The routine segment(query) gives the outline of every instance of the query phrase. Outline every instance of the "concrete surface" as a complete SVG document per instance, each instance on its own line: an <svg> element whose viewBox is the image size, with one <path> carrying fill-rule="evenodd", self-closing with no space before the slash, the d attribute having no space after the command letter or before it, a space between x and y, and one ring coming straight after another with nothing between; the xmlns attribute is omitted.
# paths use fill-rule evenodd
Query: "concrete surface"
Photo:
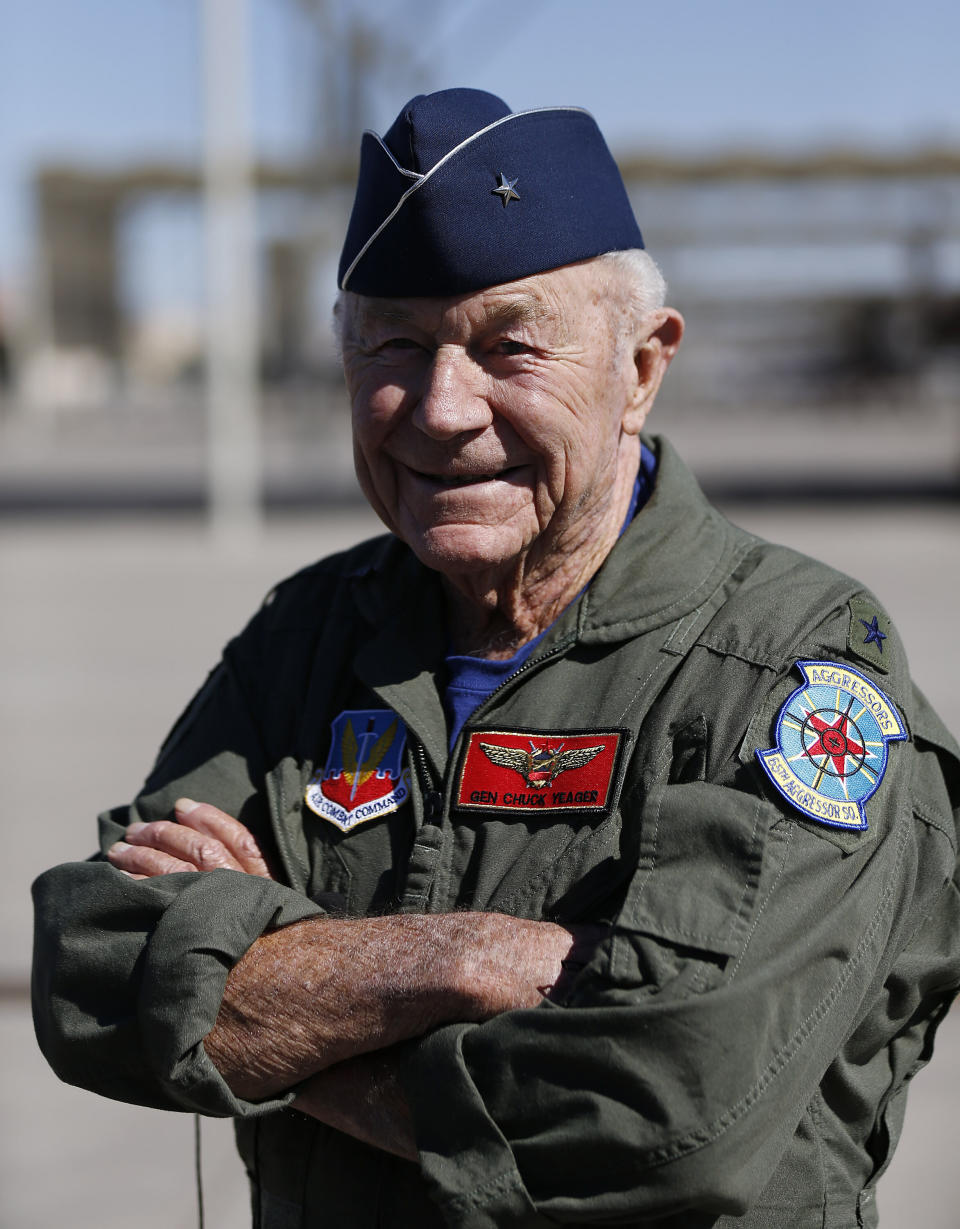
<svg viewBox="0 0 960 1229"><path fill-rule="evenodd" d="M23 991L29 963L30 928L28 886L35 874L55 861L85 857L94 847L93 814L135 792L163 734L231 635L274 580L339 545L377 531L373 515L358 513L272 521L258 541L228 550L209 540L197 522L4 521L0 523L0 804L5 852L0 878L0 1229L121 1229L178 1229L196 1224L191 1119L114 1104L57 1083L35 1048ZM960 578L960 535L954 510L843 505L777 509L728 508L735 520L780 541L787 541L861 576L884 598L908 645L917 678L953 730L960 729L956 633ZM884 1229L957 1229L960 1219L953 1190L953 1108L960 1090L960 1008L944 1024L936 1063L917 1080L903 1143L879 1197ZM230 1229L249 1223L243 1179L230 1145L228 1123L204 1123L207 1229Z"/></svg>

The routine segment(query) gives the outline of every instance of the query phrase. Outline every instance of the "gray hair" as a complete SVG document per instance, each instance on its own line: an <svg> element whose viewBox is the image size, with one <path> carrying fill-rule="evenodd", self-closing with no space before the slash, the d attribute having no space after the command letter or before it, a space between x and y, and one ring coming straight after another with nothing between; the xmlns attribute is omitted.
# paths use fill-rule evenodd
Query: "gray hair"
<svg viewBox="0 0 960 1229"><path fill-rule="evenodd" d="M658 266L646 250L634 248L605 253L595 259L615 273L624 285L628 309L639 316L663 306L666 300L666 282Z"/></svg>

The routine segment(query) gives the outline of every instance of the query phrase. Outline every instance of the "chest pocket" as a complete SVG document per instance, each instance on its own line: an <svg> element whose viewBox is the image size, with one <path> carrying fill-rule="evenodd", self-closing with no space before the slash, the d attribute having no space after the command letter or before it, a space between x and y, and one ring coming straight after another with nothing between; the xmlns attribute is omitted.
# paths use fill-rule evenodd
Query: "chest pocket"
<svg viewBox="0 0 960 1229"><path fill-rule="evenodd" d="M625 888L633 875L634 891L640 891L637 872L656 863L657 834L648 840L645 855L643 851L644 831L650 831L644 788L631 784L629 773L622 803L607 817L599 819L582 812L565 816L566 823L512 824L510 830L486 831L479 839L486 847L497 848L501 874L480 904L475 896L469 902L473 908L488 908L519 916L566 922L612 922L622 912ZM706 762L706 722L701 715L675 729L659 762L669 764L668 779L673 784L703 780ZM642 764L633 765L632 774L643 774Z"/></svg>
<svg viewBox="0 0 960 1229"><path fill-rule="evenodd" d="M486 903L482 907L516 916L565 922L604 920L604 906L627 878L634 861L629 848L629 833L625 833L621 815L618 809L595 825L588 820L578 828L569 821L534 832L512 832L512 839L523 845L517 856L504 861L506 869Z"/></svg>
<svg viewBox="0 0 960 1229"><path fill-rule="evenodd" d="M628 729L550 732L520 728L470 731L454 778L446 880L456 897L440 906L488 909L524 917L568 921L596 917L595 909L631 863L618 802L633 739Z"/></svg>
<svg viewBox="0 0 960 1229"><path fill-rule="evenodd" d="M330 822L315 815L304 805L303 822L309 843L311 868L308 892L312 899L329 910L353 917L393 911L398 905L413 832L411 807L409 800L392 813L346 832L341 832Z"/></svg>
<svg viewBox="0 0 960 1229"><path fill-rule="evenodd" d="M692 990L703 988L710 979L710 969L719 970L744 947L759 888L768 818L764 800L724 787L700 781L683 784L665 783L654 788L643 804L637 862L615 921L610 970L612 978L624 982L662 983L688 968Z"/></svg>

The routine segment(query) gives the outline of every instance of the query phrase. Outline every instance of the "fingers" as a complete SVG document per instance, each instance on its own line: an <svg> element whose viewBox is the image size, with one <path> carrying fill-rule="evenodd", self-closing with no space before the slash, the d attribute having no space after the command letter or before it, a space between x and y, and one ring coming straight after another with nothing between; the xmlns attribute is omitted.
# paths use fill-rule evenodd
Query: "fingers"
<svg viewBox="0 0 960 1229"><path fill-rule="evenodd" d="M124 840L116 843L106 853L111 864L134 877L151 877L175 872L229 869L266 878L273 877L254 837L244 825L212 805L196 803L189 799L179 799L173 808L178 822L164 821L131 824L126 830Z"/></svg>
<svg viewBox="0 0 960 1229"><path fill-rule="evenodd" d="M125 841L117 842L107 850L106 857L113 866L134 878L142 878L153 877L181 871L194 871L198 869L195 865L177 858L161 850L145 846L137 846ZM128 831L127 835L135 839L135 834Z"/></svg>
<svg viewBox="0 0 960 1229"><path fill-rule="evenodd" d="M273 878L271 871L253 835L242 823L210 804L198 803L182 797L175 804L175 815L179 825L214 839L221 844L236 864L235 868L260 877Z"/></svg>
<svg viewBox="0 0 960 1229"><path fill-rule="evenodd" d="M215 838L169 821L158 821L150 823L134 823L127 828L124 839L108 851L109 859L122 869L148 874L163 874L184 870L243 869L222 842Z"/></svg>

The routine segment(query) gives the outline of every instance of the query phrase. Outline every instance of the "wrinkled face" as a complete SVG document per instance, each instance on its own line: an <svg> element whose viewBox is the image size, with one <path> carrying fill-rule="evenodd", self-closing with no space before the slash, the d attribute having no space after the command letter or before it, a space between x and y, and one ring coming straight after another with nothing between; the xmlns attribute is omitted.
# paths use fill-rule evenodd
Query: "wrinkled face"
<svg viewBox="0 0 960 1229"><path fill-rule="evenodd" d="M523 560L550 567L552 556L580 549L610 506L620 450L636 443L620 429L637 380L632 348L616 344L621 313L608 297L606 280L590 263L565 268L455 298L379 299L348 295L343 347L346 378L352 404L355 456L360 483L379 516L427 565L449 574L511 567Z"/></svg>

